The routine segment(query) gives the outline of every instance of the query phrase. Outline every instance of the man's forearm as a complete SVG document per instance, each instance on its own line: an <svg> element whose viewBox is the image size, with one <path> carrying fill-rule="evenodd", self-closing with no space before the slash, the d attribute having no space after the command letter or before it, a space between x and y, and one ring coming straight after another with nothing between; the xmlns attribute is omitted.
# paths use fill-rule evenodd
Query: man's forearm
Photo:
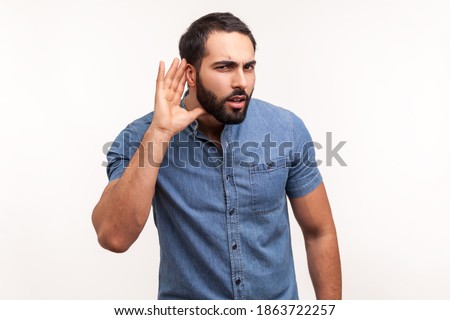
<svg viewBox="0 0 450 320"><path fill-rule="evenodd" d="M112 251L121 252L126 251L138 237L146 223L150 210L160 165L167 150L170 137L150 127L143 138L139 147L129 163L121 178L109 188L106 189L99 202L94 210L92 219L97 232L100 244L104 247Z"/></svg>
<svg viewBox="0 0 450 320"><path fill-rule="evenodd" d="M143 137L138 149L134 155L116 186L117 191L123 198L118 200L124 207L133 208L140 213L144 213L148 216L155 189L157 178L161 163L163 160L169 144L171 137L154 130L151 125Z"/></svg>
<svg viewBox="0 0 450 320"><path fill-rule="evenodd" d="M308 265L311 278L315 291L317 299L324 300L333 300L342 298L342 287L341 268L336 232L330 232L330 233L319 235L312 237L306 238L306 248L308 261Z"/></svg>

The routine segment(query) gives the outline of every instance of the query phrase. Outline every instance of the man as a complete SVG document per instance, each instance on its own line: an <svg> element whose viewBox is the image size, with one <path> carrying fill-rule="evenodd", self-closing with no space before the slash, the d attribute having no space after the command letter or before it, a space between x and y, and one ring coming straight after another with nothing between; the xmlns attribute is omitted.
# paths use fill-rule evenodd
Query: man
<svg viewBox="0 0 450 320"><path fill-rule="evenodd" d="M341 274L336 232L322 179L316 165L310 136L302 121L290 112L262 101L251 98L255 82L255 40L249 29L241 20L229 13L213 13L196 20L181 38L179 45L181 60L175 59L166 73L164 63L160 62L156 86L154 111L130 124L119 135L108 153L108 175L110 180L93 212L92 220L101 246L115 252L125 252L138 237L147 220L152 205L160 243L159 299L298 299L291 244L286 195L288 196L296 219L302 229L305 240L311 277L318 299L341 299ZM182 97L186 82L189 91Z"/></svg>

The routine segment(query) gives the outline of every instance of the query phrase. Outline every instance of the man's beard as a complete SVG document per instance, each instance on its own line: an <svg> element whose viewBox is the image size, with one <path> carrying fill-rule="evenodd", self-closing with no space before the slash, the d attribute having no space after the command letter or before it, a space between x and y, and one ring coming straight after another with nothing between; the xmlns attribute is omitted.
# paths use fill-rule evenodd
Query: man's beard
<svg viewBox="0 0 450 320"><path fill-rule="evenodd" d="M197 99L202 107L209 113L215 117L218 121L224 124L238 124L242 123L245 119L250 100L253 92L249 95L242 89L235 89L231 94L224 98L220 99L211 91L205 88L198 74L196 83L197 91ZM228 110L225 104L230 97L241 95L246 97L245 107L241 109L234 109Z"/></svg>

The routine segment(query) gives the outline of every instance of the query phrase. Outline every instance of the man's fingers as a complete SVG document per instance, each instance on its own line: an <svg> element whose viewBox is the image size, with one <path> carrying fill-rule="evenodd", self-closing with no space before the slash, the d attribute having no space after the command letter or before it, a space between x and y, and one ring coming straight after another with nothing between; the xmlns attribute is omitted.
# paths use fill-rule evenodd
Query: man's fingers
<svg viewBox="0 0 450 320"><path fill-rule="evenodd" d="M161 81L164 80L165 66L164 62L160 60L159 65L157 77L157 81Z"/></svg>
<svg viewBox="0 0 450 320"><path fill-rule="evenodd" d="M186 66L187 64L185 59L182 59L182 60L174 76L174 78L172 82L172 88L175 90L177 90L180 81L185 74ZM184 87L184 82L183 85Z"/></svg>
<svg viewBox="0 0 450 320"><path fill-rule="evenodd" d="M173 80L175 73L176 73L179 62L180 61L176 58L175 57L165 77L166 83L167 81L167 85L169 88Z"/></svg>
<svg viewBox="0 0 450 320"><path fill-rule="evenodd" d="M166 75L165 72L165 65L163 61L160 61L159 66L157 80L157 90L156 95L162 98L166 101L168 105L178 104L184 91L186 80L186 76L185 72L187 63L183 58L180 64L179 59L175 58L174 59Z"/></svg>
<svg viewBox="0 0 450 320"><path fill-rule="evenodd" d="M186 82L186 76L184 72L183 73L181 76L181 78L178 82L178 85L176 89L176 94L178 98L179 99L180 99L182 94L183 94Z"/></svg>

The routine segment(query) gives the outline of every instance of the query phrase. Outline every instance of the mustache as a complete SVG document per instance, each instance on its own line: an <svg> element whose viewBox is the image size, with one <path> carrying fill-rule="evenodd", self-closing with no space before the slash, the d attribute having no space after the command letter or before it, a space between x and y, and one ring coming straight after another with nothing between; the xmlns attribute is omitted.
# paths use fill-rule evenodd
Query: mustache
<svg viewBox="0 0 450 320"><path fill-rule="evenodd" d="M246 100L250 99L249 98L248 94L244 91L246 90L240 89L235 89L231 94L224 98L224 102L225 101L234 96L241 95L246 97Z"/></svg>

